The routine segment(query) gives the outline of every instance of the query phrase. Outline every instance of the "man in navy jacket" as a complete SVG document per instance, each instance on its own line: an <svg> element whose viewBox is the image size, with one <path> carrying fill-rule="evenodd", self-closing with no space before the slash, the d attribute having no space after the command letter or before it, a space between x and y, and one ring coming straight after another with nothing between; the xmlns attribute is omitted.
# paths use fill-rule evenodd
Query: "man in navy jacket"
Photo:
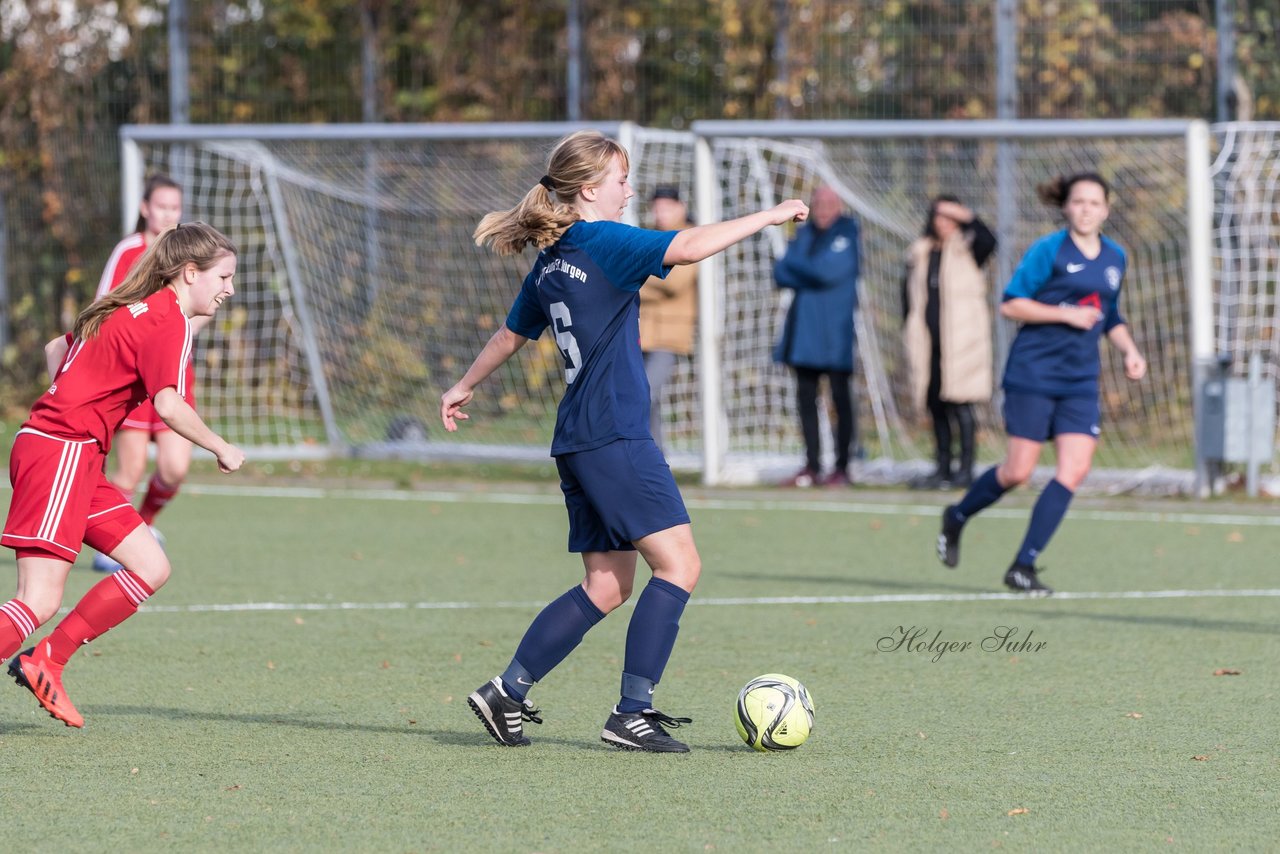
<svg viewBox="0 0 1280 854"><path fill-rule="evenodd" d="M797 385L797 403L806 449L806 464L789 482L796 486L826 485L841 486L849 484L848 463L857 439L856 412L851 392L855 345L854 314L858 305L857 284L860 256L860 238L858 222L844 213L842 201L834 189L822 185L813 193L809 221L801 227L773 271L778 287L795 291L783 330L774 352L774 359L794 369ZM817 403L819 382L823 374L827 376L836 413L834 431L835 469L823 476L821 471Z"/></svg>

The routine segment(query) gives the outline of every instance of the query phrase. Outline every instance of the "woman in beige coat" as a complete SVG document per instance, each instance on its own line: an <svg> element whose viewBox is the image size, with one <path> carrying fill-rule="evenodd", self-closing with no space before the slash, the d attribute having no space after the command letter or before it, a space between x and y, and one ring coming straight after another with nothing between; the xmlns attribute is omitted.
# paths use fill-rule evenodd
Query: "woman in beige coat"
<svg viewBox="0 0 1280 854"><path fill-rule="evenodd" d="M678 357L688 357L693 354L697 311L697 263L673 268L666 278L650 277L640 290L640 340L646 374L650 387L650 427L653 439L664 451L662 401L665 387L676 370ZM660 230L681 230L693 226L688 220L686 207L680 199L678 189L671 186L658 186L650 202L654 227Z"/></svg>
<svg viewBox="0 0 1280 854"><path fill-rule="evenodd" d="M992 329L987 281L980 268L996 249L996 239L988 227L954 196L942 195L932 201L923 235L909 249L904 287L904 341L911 382L912 399L918 411L927 409L931 417L936 441L936 471L911 483L914 488L948 488L953 485L967 488L972 481L975 441L974 403L990 400L993 386ZM953 437L959 433L959 466L953 470Z"/></svg>

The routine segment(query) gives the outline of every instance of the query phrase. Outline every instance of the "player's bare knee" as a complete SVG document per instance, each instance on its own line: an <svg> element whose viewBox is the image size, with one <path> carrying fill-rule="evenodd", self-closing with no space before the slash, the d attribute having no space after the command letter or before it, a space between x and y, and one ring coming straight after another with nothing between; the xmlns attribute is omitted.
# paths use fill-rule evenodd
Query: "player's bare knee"
<svg viewBox="0 0 1280 854"><path fill-rule="evenodd" d="M29 594L23 599L23 603L32 611L38 625L42 625L55 617L61 605L61 595L51 594Z"/></svg>
<svg viewBox="0 0 1280 854"><path fill-rule="evenodd" d="M619 607L630 599L633 592L632 584L626 584L610 591L606 598L608 607L601 607L601 610L607 613Z"/></svg>
<svg viewBox="0 0 1280 854"><path fill-rule="evenodd" d="M171 566L167 558L162 553L159 557L140 562L135 566L127 566L129 570L142 579L153 591L157 591L168 581L171 574Z"/></svg>
<svg viewBox="0 0 1280 854"><path fill-rule="evenodd" d="M700 559L696 555L676 566L664 568L660 571L655 571L654 575L666 581L679 587L687 592L692 593L697 584L700 577L701 567Z"/></svg>
<svg viewBox="0 0 1280 854"><path fill-rule="evenodd" d="M1064 470L1059 470L1055 476L1059 483L1069 490L1073 492L1077 491L1084 481L1090 470L1090 466L1086 465L1082 467L1074 467Z"/></svg>
<svg viewBox="0 0 1280 854"><path fill-rule="evenodd" d="M115 472L109 478L111 483L127 495L132 494L137 488L145 474L145 459L143 465L136 467L120 465Z"/></svg>
<svg viewBox="0 0 1280 854"><path fill-rule="evenodd" d="M157 459L156 475L161 482L172 489L181 486L185 480L189 471L190 461L189 457L178 460L162 458Z"/></svg>
<svg viewBox="0 0 1280 854"><path fill-rule="evenodd" d="M687 568L685 574L686 584L680 585L688 592L692 593L700 579L701 569L700 559L695 556Z"/></svg>
<svg viewBox="0 0 1280 854"><path fill-rule="evenodd" d="M1034 472L1034 466L1028 466L1005 463L1000 467L998 478L1001 485L1008 489L1016 488L1026 483Z"/></svg>
<svg viewBox="0 0 1280 854"><path fill-rule="evenodd" d="M602 613L607 614L619 607L629 599L632 592L631 584L621 585L592 584L584 584L584 589L589 599Z"/></svg>

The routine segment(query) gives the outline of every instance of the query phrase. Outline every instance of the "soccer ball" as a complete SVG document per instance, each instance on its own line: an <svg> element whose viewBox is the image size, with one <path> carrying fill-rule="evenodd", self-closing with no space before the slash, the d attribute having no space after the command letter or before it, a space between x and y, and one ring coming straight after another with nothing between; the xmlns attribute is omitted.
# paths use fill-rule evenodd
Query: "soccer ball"
<svg viewBox="0 0 1280 854"><path fill-rule="evenodd" d="M738 694L735 718L737 729L744 742L757 751L776 751L793 749L803 744L812 731L814 720L814 706L809 692L799 681L781 674L772 673L760 676L748 682Z"/></svg>

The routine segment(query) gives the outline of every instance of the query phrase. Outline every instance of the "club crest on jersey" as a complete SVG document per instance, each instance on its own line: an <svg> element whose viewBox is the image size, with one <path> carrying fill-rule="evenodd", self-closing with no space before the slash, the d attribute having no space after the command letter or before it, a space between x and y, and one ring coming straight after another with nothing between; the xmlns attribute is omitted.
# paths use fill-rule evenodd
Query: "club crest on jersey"
<svg viewBox="0 0 1280 854"><path fill-rule="evenodd" d="M145 313L150 309L145 303L140 302L132 304L127 307L132 316L136 318Z"/></svg>
<svg viewBox="0 0 1280 854"><path fill-rule="evenodd" d="M841 235L834 237L832 243L831 250L838 253L846 251L850 247L851 243L848 237Z"/></svg>
<svg viewBox="0 0 1280 854"><path fill-rule="evenodd" d="M1120 284L1121 274L1118 268L1114 266L1108 266L1105 271L1105 279L1111 290L1116 291Z"/></svg>

